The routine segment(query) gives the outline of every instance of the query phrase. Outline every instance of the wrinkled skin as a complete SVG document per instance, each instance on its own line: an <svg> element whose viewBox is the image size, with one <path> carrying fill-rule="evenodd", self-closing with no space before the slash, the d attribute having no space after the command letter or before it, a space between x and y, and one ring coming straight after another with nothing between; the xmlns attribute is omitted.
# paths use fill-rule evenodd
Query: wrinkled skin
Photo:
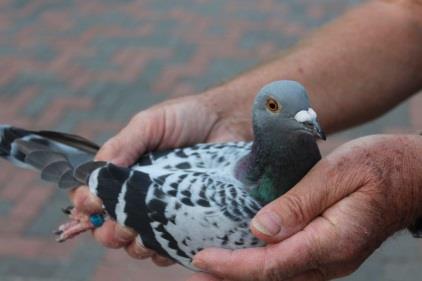
<svg viewBox="0 0 422 281"><path fill-rule="evenodd" d="M299 280L326 280L347 275L356 270L363 261L386 239L397 231L404 228L414 221L421 213L420 201L422 196L422 136L399 136L379 135L358 139L345 144L318 163L303 180L290 191L261 210L252 222L252 230L260 238L272 244L264 248L231 251L219 249L210 249L202 251L196 256L193 264L214 275L196 274L189 281L240 280L244 281ZM270 227L264 228L265 223L270 223Z"/></svg>

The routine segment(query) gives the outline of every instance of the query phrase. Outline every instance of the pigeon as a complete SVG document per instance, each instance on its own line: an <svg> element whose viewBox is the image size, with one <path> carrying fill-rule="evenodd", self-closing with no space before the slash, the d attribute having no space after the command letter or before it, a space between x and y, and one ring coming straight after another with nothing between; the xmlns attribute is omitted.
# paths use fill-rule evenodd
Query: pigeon
<svg viewBox="0 0 422 281"><path fill-rule="evenodd" d="M80 136L50 131L30 131L6 125L0 126L0 155L18 166L40 170L42 179L58 183L59 188L68 189L87 184L90 191L102 200L106 217L135 230L144 246L194 271L199 270L192 265L193 256L204 248L213 247L235 249L265 246L264 242L253 236L249 228L250 221L263 206L288 191L322 158L316 141L326 137L318 122L317 115L310 105L306 89L299 82L284 80L267 84L257 94L252 110L254 138L253 142L206 143L163 151L150 152L142 156L131 167L120 167L108 162L94 161L94 156L99 149L98 145ZM68 232L69 224L61 227L56 233L62 236ZM64 213L71 214L71 208L64 208ZM72 221L70 228L79 222Z"/></svg>

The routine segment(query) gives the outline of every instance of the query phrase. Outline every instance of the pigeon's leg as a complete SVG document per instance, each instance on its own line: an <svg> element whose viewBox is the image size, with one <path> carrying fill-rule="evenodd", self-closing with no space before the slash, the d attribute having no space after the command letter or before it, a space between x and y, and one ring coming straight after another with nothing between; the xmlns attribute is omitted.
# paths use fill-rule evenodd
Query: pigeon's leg
<svg viewBox="0 0 422 281"><path fill-rule="evenodd" d="M91 230L101 225L103 219L102 214L98 214L90 216L76 210L73 206L70 206L61 210L69 216L69 221L59 226L59 228L53 233L57 236L56 241L59 242L63 242L89 230Z"/></svg>

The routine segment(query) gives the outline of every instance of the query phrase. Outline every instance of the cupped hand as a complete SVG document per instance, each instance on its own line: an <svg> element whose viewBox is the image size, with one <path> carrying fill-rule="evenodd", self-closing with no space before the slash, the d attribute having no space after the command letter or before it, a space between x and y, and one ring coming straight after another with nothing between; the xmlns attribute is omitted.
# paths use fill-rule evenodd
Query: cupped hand
<svg viewBox="0 0 422 281"><path fill-rule="evenodd" d="M255 235L268 243L266 247L240 250L206 249L196 255L194 261L195 265L209 274L200 273L193 276L189 281L248 280L260 281L285 280L326 280L350 274L386 239L395 232L406 227L422 214L422 138L418 136L391 136L381 135L362 138L343 145L321 161L290 191L262 209L251 222L251 229Z"/></svg>
<svg viewBox="0 0 422 281"><path fill-rule="evenodd" d="M193 96L170 100L140 112L133 117L125 128L104 144L96 156L96 160L108 161L117 165L126 166L131 165L145 152L185 146L203 142L218 142L248 139L251 135L249 127L250 117L235 113L231 114L222 113L212 98L205 95ZM94 237L106 247L115 248L125 247L128 254L134 258L142 259L150 257L158 265L166 266L173 263L167 259L158 255L153 251L144 247L135 232L131 229L122 226L111 220L107 220L102 226L93 230ZM79 187L71 192L70 196L75 208L74 212L85 216L95 213L102 212L102 204L100 199L89 192L87 187Z"/></svg>

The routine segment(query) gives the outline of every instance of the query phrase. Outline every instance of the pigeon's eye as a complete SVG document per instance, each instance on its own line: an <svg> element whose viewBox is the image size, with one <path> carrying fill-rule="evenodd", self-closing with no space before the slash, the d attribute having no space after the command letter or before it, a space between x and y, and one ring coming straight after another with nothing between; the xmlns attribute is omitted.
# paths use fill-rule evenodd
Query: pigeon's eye
<svg viewBox="0 0 422 281"><path fill-rule="evenodd" d="M276 100L272 98L268 98L266 102L266 107L269 111L274 112L279 112L281 110L281 106L279 104Z"/></svg>

